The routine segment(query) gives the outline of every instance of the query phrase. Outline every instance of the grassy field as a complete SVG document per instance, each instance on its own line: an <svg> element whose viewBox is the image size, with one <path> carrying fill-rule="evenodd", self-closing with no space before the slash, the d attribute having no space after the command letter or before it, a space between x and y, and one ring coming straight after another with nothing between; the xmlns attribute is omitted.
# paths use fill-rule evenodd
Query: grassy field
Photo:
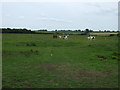
<svg viewBox="0 0 120 90"><path fill-rule="evenodd" d="M104 33L90 33L90 35L96 35L105 36L109 36L110 34L115 35L119 34L115 32L116 33L108 33L110 32L106 33L102 32Z"/></svg>
<svg viewBox="0 0 120 90"><path fill-rule="evenodd" d="M73 35L70 36L68 40L60 39L54 39L53 40L52 35L32 34L3 34L3 39L2 44L3 46L2 51L3 77L2 85L3 83L3 88L118 88L118 63L119 61L118 56L120 55L118 52L118 39L116 36L106 37L100 36L96 36L96 40L87 40L87 36Z"/></svg>

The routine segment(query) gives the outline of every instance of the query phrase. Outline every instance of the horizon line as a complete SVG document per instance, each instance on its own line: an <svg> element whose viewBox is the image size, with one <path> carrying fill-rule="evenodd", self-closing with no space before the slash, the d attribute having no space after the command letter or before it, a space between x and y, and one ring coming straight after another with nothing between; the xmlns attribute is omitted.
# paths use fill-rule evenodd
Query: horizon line
<svg viewBox="0 0 120 90"><path fill-rule="evenodd" d="M0 27L1 29L4 28L17 29L21 29L34 30L34 31L39 30L43 30L52 31L59 30L57 31L62 30L83 30L87 29L95 31L102 31L106 30L109 31L107 30L112 31L120 31L118 30L106 29L91 29L87 28L81 29L49 29L45 28L35 29L23 27L22 28L20 27Z"/></svg>

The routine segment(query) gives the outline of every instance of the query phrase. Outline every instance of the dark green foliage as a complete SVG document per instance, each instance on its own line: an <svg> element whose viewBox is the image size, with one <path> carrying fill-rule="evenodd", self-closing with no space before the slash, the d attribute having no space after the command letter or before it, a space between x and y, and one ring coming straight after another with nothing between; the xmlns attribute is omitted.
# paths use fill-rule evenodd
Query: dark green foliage
<svg viewBox="0 0 120 90"><path fill-rule="evenodd" d="M18 29L12 28L14 29L8 28L2 28L2 33L36 33L34 31L28 30L24 28L25 29Z"/></svg>
<svg viewBox="0 0 120 90"><path fill-rule="evenodd" d="M81 34L83 35L87 35L91 32L90 31L89 29L85 29L84 33Z"/></svg>
<svg viewBox="0 0 120 90"><path fill-rule="evenodd" d="M87 35L87 33L82 33L79 35Z"/></svg>
<svg viewBox="0 0 120 90"><path fill-rule="evenodd" d="M27 43L26 46L38 46L34 43Z"/></svg>
<svg viewBox="0 0 120 90"><path fill-rule="evenodd" d="M120 33L119 33L116 35L120 37Z"/></svg>
<svg viewBox="0 0 120 90"><path fill-rule="evenodd" d="M42 30L37 30L40 31L47 31L47 29L40 29Z"/></svg>
<svg viewBox="0 0 120 90"><path fill-rule="evenodd" d="M116 36L118 34L111 34L108 36Z"/></svg>

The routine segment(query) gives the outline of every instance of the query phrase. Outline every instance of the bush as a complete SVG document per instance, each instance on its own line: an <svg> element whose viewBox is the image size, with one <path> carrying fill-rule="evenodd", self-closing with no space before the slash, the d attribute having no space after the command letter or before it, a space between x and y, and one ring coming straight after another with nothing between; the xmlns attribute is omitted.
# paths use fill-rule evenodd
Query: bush
<svg viewBox="0 0 120 90"><path fill-rule="evenodd" d="M120 34L117 34L117 36L120 36Z"/></svg>
<svg viewBox="0 0 120 90"><path fill-rule="evenodd" d="M27 43L26 46L38 46L34 43Z"/></svg>
<svg viewBox="0 0 120 90"><path fill-rule="evenodd" d="M87 35L87 33L81 33L81 35Z"/></svg>
<svg viewBox="0 0 120 90"><path fill-rule="evenodd" d="M111 34L108 36L115 36L115 34Z"/></svg>
<svg viewBox="0 0 120 90"><path fill-rule="evenodd" d="M111 34L108 36L118 36L118 34Z"/></svg>

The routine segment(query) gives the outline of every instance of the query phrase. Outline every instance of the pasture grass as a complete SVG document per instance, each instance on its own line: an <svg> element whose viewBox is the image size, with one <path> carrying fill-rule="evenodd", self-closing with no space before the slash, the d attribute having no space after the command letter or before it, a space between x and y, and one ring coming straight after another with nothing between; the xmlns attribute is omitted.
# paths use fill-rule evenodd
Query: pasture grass
<svg viewBox="0 0 120 90"><path fill-rule="evenodd" d="M96 36L96 40L87 40L87 36L73 35L70 36L68 40L60 39L59 38L55 39L52 38L52 35L32 34L3 34L2 46L2 56L3 78L2 82L3 88L118 88L118 64L119 60L118 56L120 55L118 52L118 38L115 36L110 37L106 37Z"/></svg>
<svg viewBox="0 0 120 90"><path fill-rule="evenodd" d="M90 33L90 35L98 35L105 36L109 36L110 34L115 35L119 34L115 32L113 33L114 32L110 33L112 32L106 32L108 33L102 32L104 33Z"/></svg>

